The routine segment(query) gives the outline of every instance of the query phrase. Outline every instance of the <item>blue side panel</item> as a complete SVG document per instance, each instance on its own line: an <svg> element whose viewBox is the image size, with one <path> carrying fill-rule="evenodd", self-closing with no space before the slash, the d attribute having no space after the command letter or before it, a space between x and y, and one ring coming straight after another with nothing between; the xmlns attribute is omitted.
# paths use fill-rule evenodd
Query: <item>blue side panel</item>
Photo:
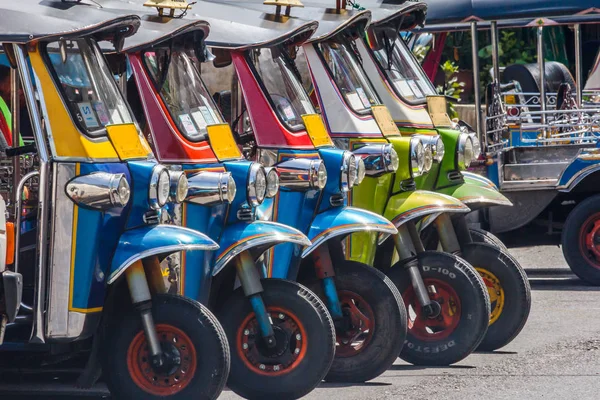
<svg viewBox="0 0 600 400"><path fill-rule="evenodd" d="M136 161L128 163L131 175L130 185L131 187L131 197L130 201L132 208L128 220L127 229L131 229L144 225L143 216L150 209L148 201L148 190L153 168L156 166L156 162L148 161Z"/></svg>
<svg viewBox="0 0 600 400"><path fill-rule="evenodd" d="M496 186L500 185L499 177L498 164L498 155L494 155L492 164L486 167L486 174L488 179L493 182Z"/></svg>
<svg viewBox="0 0 600 400"><path fill-rule="evenodd" d="M535 141L540 133L540 130L524 130L521 134L519 129L510 129L510 145L518 147L523 146L527 146L538 145Z"/></svg>
<svg viewBox="0 0 600 400"><path fill-rule="evenodd" d="M596 166L600 167L600 160L589 159L575 158L568 167L564 170L559 182L559 186L568 184L571 179L572 178L581 171L586 168Z"/></svg>
<svg viewBox="0 0 600 400"><path fill-rule="evenodd" d="M112 256L117 246L121 232L125 229L126 217L130 207L122 209L115 209L104 213L79 207L77 215L76 231L75 263L73 269L72 301L71 308L81 310L85 310L102 307L105 296L105 281L110 268ZM124 173L129 182L131 180L126 164L109 163L107 164L80 164L80 175L86 175L93 172L101 171L113 173Z"/></svg>

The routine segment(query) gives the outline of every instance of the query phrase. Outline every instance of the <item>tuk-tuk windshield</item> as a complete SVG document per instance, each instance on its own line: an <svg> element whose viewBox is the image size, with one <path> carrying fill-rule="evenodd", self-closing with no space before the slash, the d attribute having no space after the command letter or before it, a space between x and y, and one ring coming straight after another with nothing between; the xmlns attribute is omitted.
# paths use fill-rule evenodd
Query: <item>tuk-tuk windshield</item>
<svg viewBox="0 0 600 400"><path fill-rule="evenodd" d="M201 78L195 63L195 57L183 51L164 49L153 51L144 52L144 63L151 75L153 80L160 92L161 96L180 131L187 139L194 142L206 140L207 136L207 126L224 123L223 119L207 90Z"/></svg>
<svg viewBox="0 0 600 400"><path fill-rule="evenodd" d="M380 48L374 51L375 57L385 73L389 83L399 97L409 102L421 102L425 100L427 96L436 94L434 87L427 77L414 57L401 38L393 31L391 40L383 33L382 42Z"/></svg>
<svg viewBox="0 0 600 400"><path fill-rule="evenodd" d="M254 68L266 92L280 119L293 131L305 129L301 115L316 113L309 98L302 85L300 75L296 68L293 60L283 47L251 49L249 56L250 62Z"/></svg>
<svg viewBox="0 0 600 400"><path fill-rule="evenodd" d="M354 39L337 37L330 40L315 45L325 61L338 89L342 94L347 103L355 112L360 113L370 111L371 106L381 104L375 93L362 67L360 58Z"/></svg>
<svg viewBox="0 0 600 400"><path fill-rule="evenodd" d="M48 43L45 49L50 61L50 65L59 81L65 101L78 124L89 136L99 136L105 134L105 126L114 124L131 123L133 119L130 110L121 94L97 44L92 39L75 39Z"/></svg>

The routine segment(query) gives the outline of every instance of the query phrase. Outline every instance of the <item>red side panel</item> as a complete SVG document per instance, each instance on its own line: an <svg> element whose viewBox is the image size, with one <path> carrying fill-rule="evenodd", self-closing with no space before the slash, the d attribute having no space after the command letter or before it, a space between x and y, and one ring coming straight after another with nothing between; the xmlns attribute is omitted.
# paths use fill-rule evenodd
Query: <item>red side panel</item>
<svg viewBox="0 0 600 400"><path fill-rule="evenodd" d="M246 104L257 143L258 147L294 148L303 149L314 148L306 131L291 132L281 123L261 89L245 59L243 54L235 52L231 55L235 67Z"/></svg>
<svg viewBox="0 0 600 400"><path fill-rule="evenodd" d="M180 133L143 66L140 53L128 55L142 103L150 132L153 149L159 162L195 163L218 162L207 141L191 142Z"/></svg>
<svg viewBox="0 0 600 400"><path fill-rule="evenodd" d="M434 38L435 43L432 49L428 53L425 58L422 65L425 72L431 81L434 82L439 66L445 42L447 36L447 32L442 32L444 33L437 34Z"/></svg>

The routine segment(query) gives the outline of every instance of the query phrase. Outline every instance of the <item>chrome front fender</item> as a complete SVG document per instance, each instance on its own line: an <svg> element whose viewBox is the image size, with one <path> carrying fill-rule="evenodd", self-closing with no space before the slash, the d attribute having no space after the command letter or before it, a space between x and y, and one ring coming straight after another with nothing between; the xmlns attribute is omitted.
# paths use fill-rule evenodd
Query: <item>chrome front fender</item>
<svg viewBox="0 0 600 400"><path fill-rule="evenodd" d="M302 253L302 258L306 257L314 250L330 238L355 232L379 232L385 234L396 234L397 230L389 220L375 213L361 209L352 207L345 207L330 209L317 215L311 225L308 235L313 244L304 249Z"/></svg>
<svg viewBox="0 0 600 400"><path fill-rule="evenodd" d="M404 192L391 196L384 212L384 216L388 218L396 228L409 221L423 217L431 214L448 213L466 213L470 211L469 207L454 197L439 193L421 190Z"/></svg>
<svg viewBox="0 0 600 400"><path fill-rule="evenodd" d="M216 275L235 257L242 252L251 248L259 246L263 246L265 250L279 243L290 243L297 244L303 247L311 245L311 241L300 231L289 226L274 222L264 221L256 221L249 223L245 223L241 222L227 227L222 234L219 244L222 250L217 256L212 275Z"/></svg>
<svg viewBox="0 0 600 400"><path fill-rule="evenodd" d="M138 228L126 231L121 235L118 245L112 260L109 274L107 284L111 284L115 282L124 271L135 262L144 258L155 255L167 253L172 253L180 251L199 250L215 250L219 248L219 245L207 236L199 232L183 227L168 225L153 225Z"/></svg>
<svg viewBox="0 0 600 400"><path fill-rule="evenodd" d="M466 183L469 183L476 186L479 186L498 191L499 190L495 183L489 179L481 175L472 172L464 171L460 171Z"/></svg>
<svg viewBox="0 0 600 400"><path fill-rule="evenodd" d="M436 190L436 192L448 195L461 201L472 209L489 206L513 206L512 202L500 192L491 188L473 184L469 182L465 182L465 183L448 187L442 189Z"/></svg>

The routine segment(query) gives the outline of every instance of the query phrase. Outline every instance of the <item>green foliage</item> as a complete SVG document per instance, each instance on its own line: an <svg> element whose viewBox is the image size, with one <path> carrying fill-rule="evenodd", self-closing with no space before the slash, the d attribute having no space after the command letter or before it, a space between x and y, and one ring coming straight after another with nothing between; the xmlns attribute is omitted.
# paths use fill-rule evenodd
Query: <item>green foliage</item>
<svg viewBox="0 0 600 400"><path fill-rule="evenodd" d="M419 64L423 64L422 63L430 49L430 46L420 45L416 45L412 50L413 54L419 63Z"/></svg>
<svg viewBox="0 0 600 400"><path fill-rule="evenodd" d="M501 30L498 47L500 65L525 64L535 62L536 58L536 47L534 42L523 40L517 36L517 30ZM491 80L491 76L489 72L492 67L492 46L491 44L479 50L478 55L484 62L482 66L480 78L485 88Z"/></svg>
<svg viewBox="0 0 600 400"><path fill-rule="evenodd" d="M449 60L448 60L439 66L444 73L444 85L436 88L437 92L444 95L455 98L458 101L460 101L460 96L464 91L465 82L459 82L457 75L459 68L456 64ZM452 118L457 118L458 114L454 107L454 103L449 101L448 104L448 115Z"/></svg>

